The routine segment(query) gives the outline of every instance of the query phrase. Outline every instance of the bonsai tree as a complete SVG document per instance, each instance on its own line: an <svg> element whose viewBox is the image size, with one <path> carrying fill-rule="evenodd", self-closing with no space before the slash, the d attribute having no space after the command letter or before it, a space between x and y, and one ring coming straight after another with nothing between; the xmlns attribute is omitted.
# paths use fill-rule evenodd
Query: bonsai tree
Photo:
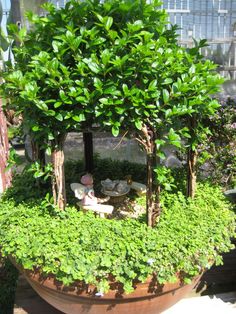
<svg viewBox="0 0 236 314"><path fill-rule="evenodd" d="M75 283L76 289L88 290L88 285L95 285L100 298L104 292L119 286L126 293L133 291L137 282L145 282L149 276L153 278L155 294L163 283L176 281L187 282L215 262L221 262L220 254L232 248L230 240L235 234L235 216L229 209L230 205L225 201L221 190L206 184L200 184L194 199L188 198L182 193L166 193L173 183L168 180L169 170L163 166L164 153L163 149L166 144L189 150L193 157L189 157L191 197L194 193L196 152L206 129L202 127L204 119L214 112L218 106L217 101L211 99L210 95L217 91L222 78L215 73L215 65L200 58L199 50L204 41L189 50L178 46L176 39L176 27L168 25L165 12L158 9L159 1L125 0L106 0L101 3L97 0L78 1L70 0L64 9L57 10L49 3L43 7L49 14L45 17L39 17L33 14L27 14L32 24L30 31L11 29L18 44L15 49L15 65L7 69L2 87L2 93L11 100L10 106L23 116L25 128L39 148L51 156L52 168L52 191L55 206L51 206L49 197L42 199L42 190L35 189L35 182L26 175L14 178L13 189L9 189L1 200L0 213L0 250L4 256L13 256L18 264L25 269L49 275L67 285ZM102 219L90 213L85 214L74 207L66 206L63 147L67 133L71 131L90 132L94 124L116 136L124 132L136 138L147 154L147 173L146 222L141 219ZM51 169L48 163L43 169L37 168L37 176ZM120 171L116 163L111 171ZM102 169L108 168L108 163L104 163ZM25 203L25 197L31 200Z"/></svg>
<svg viewBox="0 0 236 314"><path fill-rule="evenodd" d="M209 61L203 61L198 54L203 42L188 51L177 44L175 26L167 27L166 12L157 9L159 1L146 2L142 0L130 1L89 1L81 2L72 0L67 3L65 9L58 10L51 4L44 5L44 9L48 11L47 17L39 17L33 14L27 14L33 26L28 33L23 29L15 33L19 46L15 48L16 66L5 75L4 93L13 100L18 112L23 114L25 124L35 141L51 155L53 168L52 183L54 201L62 210L66 203L63 162L64 164L63 146L67 133L72 130L88 131L94 122L111 131L117 137L121 129L129 130L147 152L147 224L153 227L161 212L160 201L161 187L169 187L166 168L162 166L161 161L164 157L162 149L167 142L180 148L185 143L184 138L190 138L189 145L189 177L190 185L195 186L195 175L194 171L195 157L194 153L201 117L212 114L219 104L209 96L217 91L222 78L214 72L215 66ZM194 192L189 191L189 195L193 196Z"/></svg>

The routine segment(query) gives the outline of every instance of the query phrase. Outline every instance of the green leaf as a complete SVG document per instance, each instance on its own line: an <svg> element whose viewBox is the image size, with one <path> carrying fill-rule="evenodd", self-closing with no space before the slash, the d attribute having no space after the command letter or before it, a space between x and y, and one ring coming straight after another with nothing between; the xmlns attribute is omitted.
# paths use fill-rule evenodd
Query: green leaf
<svg viewBox="0 0 236 314"><path fill-rule="evenodd" d="M54 107L55 109L60 107L62 104L62 102L61 101L57 101L54 105Z"/></svg>
<svg viewBox="0 0 236 314"><path fill-rule="evenodd" d="M162 85L167 85L172 83L173 81L173 79L171 78L167 78L163 81Z"/></svg>
<svg viewBox="0 0 236 314"><path fill-rule="evenodd" d="M157 89L157 80L154 80L149 84L148 89L149 91L153 91Z"/></svg>
<svg viewBox="0 0 236 314"><path fill-rule="evenodd" d="M158 157L163 160L166 159L166 156L164 152L162 151L158 151L157 154Z"/></svg>
<svg viewBox="0 0 236 314"><path fill-rule="evenodd" d="M63 121L63 117L61 113L59 113L54 117L59 121Z"/></svg>
<svg viewBox="0 0 236 314"><path fill-rule="evenodd" d="M39 126L36 125L32 127L32 129L35 133L36 132L40 129Z"/></svg>
<svg viewBox="0 0 236 314"><path fill-rule="evenodd" d="M168 137L170 144L175 146L179 148L181 148L182 147L181 140L180 136L175 132L173 128L171 128L168 134Z"/></svg>
<svg viewBox="0 0 236 314"><path fill-rule="evenodd" d="M82 112L81 114L72 116L72 119L77 122L81 122L86 120L85 116Z"/></svg>
<svg viewBox="0 0 236 314"><path fill-rule="evenodd" d="M113 126L112 129L112 134L115 138L116 137L119 135L119 128L115 126Z"/></svg>
<svg viewBox="0 0 236 314"><path fill-rule="evenodd" d="M164 89L163 90L163 97L164 103L167 103L169 100L169 94L168 90Z"/></svg>
<svg viewBox="0 0 236 314"><path fill-rule="evenodd" d="M97 13L95 13L99 21L102 23L104 22L104 18L100 15Z"/></svg>
<svg viewBox="0 0 236 314"><path fill-rule="evenodd" d="M157 147L157 150L159 150L161 146L163 146L166 142L164 140L158 139L154 141L156 142L155 143Z"/></svg>
<svg viewBox="0 0 236 314"><path fill-rule="evenodd" d="M194 64L190 67L189 72L190 74L194 74L196 71L196 66Z"/></svg>
<svg viewBox="0 0 236 314"><path fill-rule="evenodd" d="M51 147L47 147L46 152L47 155L50 156L51 156Z"/></svg>
<svg viewBox="0 0 236 314"><path fill-rule="evenodd" d="M45 102L41 101L42 100L38 100L34 102L36 103L36 105L39 109L43 111L47 111L48 109L48 107Z"/></svg>
<svg viewBox="0 0 236 314"><path fill-rule="evenodd" d="M105 27L107 31L111 28L111 27L113 23L113 18L112 17L108 17L106 18Z"/></svg>
<svg viewBox="0 0 236 314"><path fill-rule="evenodd" d="M53 110L48 110L47 112L46 110L46 115L49 116L55 116L55 111Z"/></svg>
<svg viewBox="0 0 236 314"><path fill-rule="evenodd" d="M61 46L61 43L57 41L52 41L52 45L53 49L56 53L59 51L59 47Z"/></svg>
<svg viewBox="0 0 236 314"><path fill-rule="evenodd" d="M99 102L106 105L110 103L109 102L107 98L102 98L98 100L100 101Z"/></svg>
<svg viewBox="0 0 236 314"><path fill-rule="evenodd" d="M36 171L34 174L34 178L39 178L43 176L44 176L44 172L42 171Z"/></svg>
<svg viewBox="0 0 236 314"><path fill-rule="evenodd" d="M48 140L53 140L55 138L53 134L52 133L48 133Z"/></svg>
<svg viewBox="0 0 236 314"><path fill-rule="evenodd" d="M91 71L97 74L98 73L100 72L100 68L98 64L97 63L90 61L92 62L90 62L87 64Z"/></svg>
<svg viewBox="0 0 236 314"><path fill-rule="evenodd" d="M141 130L143 125L142 121L138 120L135 120L135 125L138 130Z"/></svg>
<svg viewBox="0 0 236 314"><path fill-rule="evenodd" d="M102 53L101 55L102 63L106 66L110 60L112 55L112 53L107 49L105 49Z"/></svg>
<svg viewBox="0 0 236 314"><path fill-rule="evenodd" d="M127 84L123 84L122 87L123 91L125 96L129 96L130 94L129 88L128 88Z"/></svg>
<svg viewBox="0 0 236 314"><path fill-rule="evenodd" d="M67 95L66 97L65 92L64 90L60 90L59 93L61 99L64 103L67 99Z"/></svg>

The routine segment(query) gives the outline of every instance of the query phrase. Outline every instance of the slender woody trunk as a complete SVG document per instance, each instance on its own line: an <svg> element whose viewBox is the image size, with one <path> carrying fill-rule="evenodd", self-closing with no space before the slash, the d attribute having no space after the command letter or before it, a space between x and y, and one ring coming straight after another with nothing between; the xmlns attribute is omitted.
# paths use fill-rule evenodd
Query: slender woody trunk
<svg viewBox="0 0 236 314"><path fill-rule="evenodd" d="M93 173L94 168L93 153L93 136L92 132L85 132L83 133L84 149L84 153L85 167L85 171L91 173Z"/></svg>
<svg viewBox="0 0 236 314"><path fill-rule="evenodd" d="M188 158L187 162L188 168L187 189L187 196L193 198L194 198L196 190L197 169L196 164L197 166L197 153L195 150L189 149L188 154Z"/></svg>
<svg viewBox="0 0 236 314"><path fill-rule="evenodd" d="M146 202L147 220L147 225L151 227L153 226L153 221L152 217L153 213L153 155L151 154L147 154L147 183Z"/></svg>
<svg viewBox="0 0 236 314"><path fill-rule="evenodd" d="M161 207L160 198L161 188L159 184L157 183L155 183L154 188L154 192L155 198L154 205L155 203L154 209L152 221L152 225L154 226L157 222L157 220L159 220L161 213ZM155 143L154 146L154 168L156 168L159 164L160 166L160 159L157 155L157 148ZM156 137L155 135L155 139L156 141Z"/></svg>
<svg viewBox="0 0 236 314"><path fill-rule="evenodd" d="M187 178L187 196L193 198L194 198L196 190L197 169L197 150L192 149L192 147L190 147L187 154L187 165L188 169ZM193 115L189 120L189 124L190 134L192 139L195 137L196 121L195 117Z"/></svg>
<svg viewBox="0 0 236 314"><path fill-rule="evenodd" d="M147 183L146 202L147 224L150 227L154 227L159 216L161 212L160 199L160 187L155 181L155 175L154 170L160 161L157 155L157 149L155 141L157 138L155 131L149 126L143 126L142 131L142 135L137 139L144 147L147 153Z"/></svg>
<svg viewBox="0 0 236 314"><path fill-rule="evenodd" d="M55 142L53 146L52 157L53 170L52 183L52 188L54 201L54 205L59 206L57 207L64 211L66 204L66 197L65 182L64 161L64 154L63 149L65 138L64 134L58 138L58 139L56 143Z"/></svg>
<svg viewBox="0 0 236 314"><path fill-rule="evenodd" d="M39 144L32 138L29 135L26 136L25 145L25 156L26 158L30 163L38 161L40 164L42 168L46 165L45 152L45 150L41 148Z"/></svg>
<svg viewBox="0 0 236 314"><path fill-rule="evenodd" d="M0 194L8 187L11 185L12 174L10 170L6 171L7 162L9 155L9 146L7 128L7 124L5 116L2 109L2 103L0 98Z"/></svg>
<svg viewBox="0 0 236 314"><path fill-rule="evenodd" d="M39 144L32 139L31 139L30 143L32 151L32 158L31 162L39 162L40 166L43 171L45 170L46 162L45 154L45 150L41 148ZM46 183L45 181L40 178L37 178L36 181L36 183L39 189L45 187Z"/></svg>

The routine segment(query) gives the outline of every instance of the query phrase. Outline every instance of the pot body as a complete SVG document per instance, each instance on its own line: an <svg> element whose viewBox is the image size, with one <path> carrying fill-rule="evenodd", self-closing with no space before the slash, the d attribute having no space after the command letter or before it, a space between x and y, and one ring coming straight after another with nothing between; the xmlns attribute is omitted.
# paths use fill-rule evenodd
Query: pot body
<svg viewBox="0 0 236 314"><path fill-rule="evenodd" d="M22 271L31 286L42 298L54 307L67 314L76 314L80 313L87 314L103 314L107 313L112 314L156 314L161 313L173 305L186 295L197 283L201 276L194 278L193 282L187 285L182 283L179 281L175 283L169 283L162 285L158 285L151 280L149 280L145 283L138 283L134 291L130 294L126 294L122 293L117 290L117 285L107 293L100 297L95 296L96 290L94 287L80 284L68 287L63 286L52 277L42 278L39 273L34 272Z"/></svg>

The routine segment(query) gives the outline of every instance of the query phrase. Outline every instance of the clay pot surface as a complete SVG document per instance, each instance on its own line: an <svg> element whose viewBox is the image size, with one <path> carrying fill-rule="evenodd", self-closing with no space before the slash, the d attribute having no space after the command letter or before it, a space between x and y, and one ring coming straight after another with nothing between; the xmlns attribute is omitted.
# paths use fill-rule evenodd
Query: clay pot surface
<svg viewBox="0 0 236 314"><path fill-rule="evenodd" d="M169 283L162 285L157 284L155 279L151 279L144 283L138 283L133 293L127 294L123 293L121 286L116 283L112 284L110 291L102 296L96 296L97 289L94 286L86 285L80 282L77 283L68 287L58 281L52 276L45 277L41 276L39 272L33 272L24 270L18 265L15 266L24 274L27 280L34 290L46 301L54 307L67 314L76 314L80 313L87 314L103 314L107 313L112 314L157 314L162 312L173 305L186 295L197 283L201 276L195 277L191 284L186 285L179 281L175 283Z"/></svg>

